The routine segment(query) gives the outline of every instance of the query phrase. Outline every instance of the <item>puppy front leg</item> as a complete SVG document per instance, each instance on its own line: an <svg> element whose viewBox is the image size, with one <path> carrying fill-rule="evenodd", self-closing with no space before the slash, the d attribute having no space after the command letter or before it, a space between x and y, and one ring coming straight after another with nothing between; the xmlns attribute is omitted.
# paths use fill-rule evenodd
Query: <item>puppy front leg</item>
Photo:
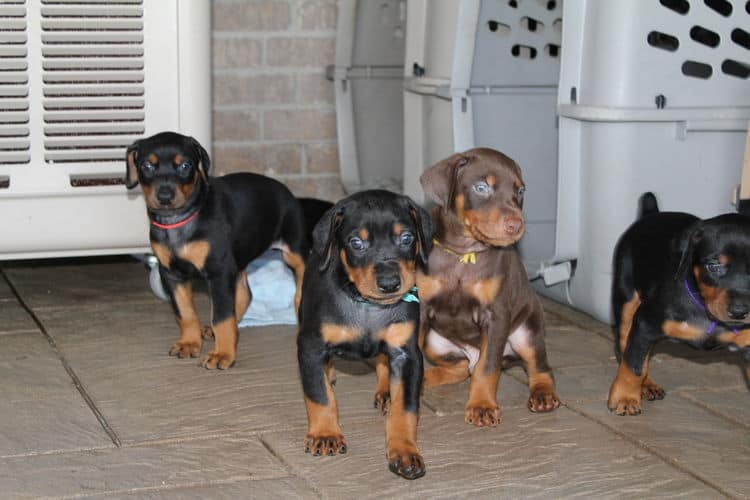
<svg viewBox="0 0 750 500"><path fill-rule="evenodd" d="M326 455L344 454L347 450L347 445L339 425L337 403L329 375L332 371L330 364L330 358L321 339L318 332L307 332L303 330L299 334L297 340L298 360L308 419L308 429L304 443L304 449L306 453L311 453L315 456Z"/></svg>
<svg viewBox="0 0 750 500"><path fill-rule="evenodd" d="M212 306L212 328L215 339L214 347L200 364L207 369L227 369L235 363L238 338L237 317L238 311L235 303L238 280L238 274L229 270L225 270L210 274L209 288Z"/></svg>
<svg viewBox="0 0 750 500"><path fill-rule="evenodd" d="M648 326L640 318L636 317L615 379L610 389L607 405L609 409L619 415L637 415L641 413L641 401L643 385L648 376L648 357L655 341L648 331ZM649 377L650 383L654 384Z"/></svg>
<svg viewBox="0 0 750 500"><path fill-rule="evenodd" d="M465 421L478 427L498 425L501 421L500 410L497 401L497 392L500 375L500 361L507 337L507 318L490 318L491 314L487 313L487 318L480 323L480 355L470 379L469 398L465 410Z"/></svg>
<svg viewBox="0 0 750 500"><path fill-rule="evenodd" d="M171 272L167 268L160 266L159 270L162 283L165 290L169 296L180 331L180 337L172 346L169 352L169 356L175 356L179 358L196 357L200 354L201 346L201 325L193 303L192 286L190 282Z"/></svg>

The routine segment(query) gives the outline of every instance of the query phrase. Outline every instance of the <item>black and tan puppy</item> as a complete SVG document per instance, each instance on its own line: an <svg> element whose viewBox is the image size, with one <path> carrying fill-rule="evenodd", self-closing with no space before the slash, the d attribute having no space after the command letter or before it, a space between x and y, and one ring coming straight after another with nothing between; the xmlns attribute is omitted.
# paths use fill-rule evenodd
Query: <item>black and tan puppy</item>
<svg viewBox="0 0 750 500"><path fill-rule="evenodd" d="M308 417L308 431L304 443L305 451L316 455L346 453L347 445L339 426L338 409L333 389L334 373L333 356L353 359L378 358L376 405L387 410L386 431L387 460L391 471L411 480L424 475L425 465L416 444L416 434L423 369L422 356L417 344L419 306L412 294L417 268L425 265L431 245L431 222L428 214L407 197L381 190L359 192L340 201L321 218L314 230L314 248L305 273L299 317L298 358Z"/></svg>
<svg viewBox="0 0 750 500"><path fill-rule="evenodd" d="M248 263L272 246L282 249L284 261L294 270L297 282L296 305L299 300L309 237L305 235L305 219L298 201L284 185L270 178L250 173L235 174L214 178L209 178L210 160L205 149L193 138L168 131L137 141L127 148L126 186L130 189L140 183L151 223L150 232L151 247L159 261L162 283L171 300L180 330L179 340L171 347L170 354L181 358L199 356L202 338L201 325L194 307L191 280L199 276L208 282L212 308L211 328L215 341L214 347L202 361L203 367L226 369L235 362L238 337L237 321L241 319L251 300L245 269Z"/></svg>
<svg viewBox="0 0 750 500"><path fill-rule="evenodd" d="M608 407L619 415L636 415L641 413L641 400L663 399L665 392L648 374L648 358L655 343L669 338L687 342L697 347L710 348L723 344L732 344L746 349L750 344L750 218L737 214L727 214L704 220L686 213L672 212L659 212L655 197L649 192L641 197L641 217L625 231L615 247L612 303L615 320L615 350L620 363L618 371L609 393Z"/></svg>
<svg viewBox="0 0 750 500"><path fill-rule="evenodd" d="M429 257L429 271L418 275L418 285L422 309L421 316L420 344L427 358L438 366L425 370L425 387L460 382L470 377L469 398L465 408L465 421L478 426L496 426L500 421L500 410L496 398L501 368L505 362L521 359L527 372L530 391L527 407L534 412L552 411L560 405L548 364L544 339L544 318L541 302L529 285L524 265L514 246L524 233L522 209L525 186L518 166L513 160L495 150L478 148L453 155L425 171L420 179L425 192L438 206L432 211L435 224L435 244Z"/></svg>

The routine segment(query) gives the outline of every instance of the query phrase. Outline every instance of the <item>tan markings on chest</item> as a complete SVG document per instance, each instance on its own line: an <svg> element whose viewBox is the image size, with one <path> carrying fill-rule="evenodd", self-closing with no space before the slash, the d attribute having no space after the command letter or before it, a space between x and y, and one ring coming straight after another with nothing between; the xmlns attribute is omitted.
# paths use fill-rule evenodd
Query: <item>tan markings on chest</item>
<svg viewBox="0 0 750 500"><path fill-rule="evenodd" d="M462 286L464 293L476 299L480 304L485 305L492 303L500 292L502 281L502 277L493 277L477 280L472 282L464 283Z"/></svg>
<svg viewBox="0 0 750 500"><path fill-rule="evenodd" d="M167 268L171 267L170 266L172 255L171 250L166 246L162 244L152 242L151 245L153 251L159 262L163 267Z"/></svg>
<svg viewBox="0 0 750 500"><path fill-rule="evenodd" d="M705 331L687 323L688 322L679 322L671 320L667 320L662 325L662 330L667 336L682 340L693 341L699 340L704 337L706 333Z"/></svg>
<svg viewBox="0 0 750 500"><path fill-rule="evenodd" d="M189 262L199 270L203 270L208 255L210 251L210 243L207 241L196 241L187 244L179 248L176 253L178 257Z"/></svg>
<svg viewBox="0 0 750 500"><path fill-rule="evenodd" d="M333 344L351 343L357 340L362 335L362 331L358 328L354 327L329 323L323 323L321 326L321 336L326 343Z"/></svg>
<svg viewBox="0 0 750 500"><path fill-rule="evenodd" d="M438 277L426 275L420 272L419 272L416 279L420 301L427 302L439 294L439 293L447 288L447 283Z"/></svg>
<svg viewBox="0 0 750 500"><path fill-rule="evenodd" d="M395 323L376 333L374 337L378 340L382 340L389 346L393 348L403 347L414 333L414 323L410 321L409 322Z"/></svg>

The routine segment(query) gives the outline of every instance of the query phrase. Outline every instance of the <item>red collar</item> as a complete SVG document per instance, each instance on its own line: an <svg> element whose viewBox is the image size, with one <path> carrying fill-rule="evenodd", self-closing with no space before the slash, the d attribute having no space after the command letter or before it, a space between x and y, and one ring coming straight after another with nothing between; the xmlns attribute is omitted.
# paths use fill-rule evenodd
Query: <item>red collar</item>
<svg viewBox="0 0 750 500"><path fill-rule="evenodd" d="M200 210L196 210L193 214L186 218L176 223L172 224L160 224L153 220L150 221L152 225L158 228L167 230L181 227L187 224L198 216Z"/></svg>

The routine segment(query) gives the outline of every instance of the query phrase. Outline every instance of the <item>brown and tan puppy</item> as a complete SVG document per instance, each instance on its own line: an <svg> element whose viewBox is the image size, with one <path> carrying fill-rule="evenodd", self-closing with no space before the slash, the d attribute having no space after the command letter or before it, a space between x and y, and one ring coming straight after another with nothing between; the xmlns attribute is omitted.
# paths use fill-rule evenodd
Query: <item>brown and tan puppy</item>
<svg viewBox="0 0 750 500"><path fill-rule="evenodd" d="M427 273L419 273L417 281L421 305L420 344L427 359L438 366L425 370L425 387L461 382L470 376L469 398L465 410L465 421L478 426L496 426L500 421L500 411L496 397L501 369L505 362L521 359L527 372L530 391L527 407L533 412L547 412L559 407L544 342L544 321L541 303L529 285L524 266L514 246L524 233L522 206L525 187L517 163L493 149L478 148L453 155L425 171L420 180L425 192L438 206L433 211L435 238Z"/></svg>

